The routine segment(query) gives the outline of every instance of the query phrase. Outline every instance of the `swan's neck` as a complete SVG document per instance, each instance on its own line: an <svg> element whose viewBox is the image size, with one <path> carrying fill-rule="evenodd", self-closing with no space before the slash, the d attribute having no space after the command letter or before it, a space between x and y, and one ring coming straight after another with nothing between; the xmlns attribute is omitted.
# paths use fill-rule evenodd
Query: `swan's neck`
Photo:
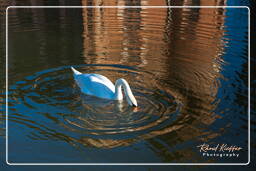
<svg viewBox="0 0 256 171"><path fill-rule="evenodd" d="M130 93L131 95L131 90L129 85L126 80L125 80L121 78L117 80L115 84L115 99L117 100L121 100L123 99L122 88L122 87L124 88L124 92L126 96Z"/></svg>
<svg viewBox="0 0 256 171"><path fill-rule="evenodd" d="M122 88L123 86L124 90L125 96L129 105L137 106L137 102L131 90L129 85L126 80L125 80L121 78L117 80L115 84L115 100L121 100L123 99Z"/></svg>
<svg viewBox="0 0 256 171"><path fill-rule="evenodd" d="M124 81L122 79L118 79L115 83L115 100L122 100L123 98L122 89L123 84L124 86Z"/></svg>

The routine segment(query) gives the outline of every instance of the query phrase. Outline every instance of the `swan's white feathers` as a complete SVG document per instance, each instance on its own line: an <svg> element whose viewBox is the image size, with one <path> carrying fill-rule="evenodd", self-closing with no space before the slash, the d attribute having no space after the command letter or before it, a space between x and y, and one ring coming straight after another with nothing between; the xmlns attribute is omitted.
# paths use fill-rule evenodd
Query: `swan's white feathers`
<svg viewBox="0 0 256 171"><path fill-rule="evenodd" d="M103 76L96 74L84 74L80 75L75 75L75 79L81 89L82 92L89 95L93 95L97 94L97 96L101 98L112 99L114 95L115 91L115 88L113 84L110 80Z"/></svg>
<svg viewBox="0 0 256 171"><path fill-rule="evenodd" d="M113 83L106 77L102 75L96 74L86 74L84 75L89 75L89 79L94 82L98 82L104 84L114 92L115 91L115 87Z"/></svg>
<svg viewBox="0 0 256 171"><path fill-rule="evenodd" d="M72 67L71 66L72 72L73 70L74 75L78 75L82 74L82 73L78 71Z"/></svg>
<svg viewBox="0 0 256 171"><path fill-rule="evenodd" d="M71 68L74 74L74 78L76 81L82 92L86 94L95 96L101 98L116 100L122 100L123 98L121 87L124 86L124 89L128 103L133 106L137 106L137 102L133 94L132 93L130 88L128 84L125 80L121 78L116 81L115 85L107 78L105 76L97 74L83 74L72 67Z"/></svg>

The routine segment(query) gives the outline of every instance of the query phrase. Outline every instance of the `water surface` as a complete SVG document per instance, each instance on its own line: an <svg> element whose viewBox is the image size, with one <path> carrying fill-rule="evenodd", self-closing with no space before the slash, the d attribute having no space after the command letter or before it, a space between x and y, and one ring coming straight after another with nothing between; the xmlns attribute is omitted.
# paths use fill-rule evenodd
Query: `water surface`
<svg viewBox="0 0 256 171"><path fill-rule="evenodd" d="M178 9L164 8L160 9L146 8L109 8L105 9L83 8L70 9L9 9L9 109L8 140L9 162L17 163L44 162L102 163L121 162L151 162L155 163L196 162L247 162L248 126L248 90L247 17L248 9L208 9L188 8ZM121 103L83 95L75 83L70 69L71 65L84 73L97 73L107 76L112 82L121 77L128 81L138 102L138 108L129 107L125 101ZM214 158L202 156L197 147L203 143L213 144L224 143L243 147L238 158Z"/></svg>

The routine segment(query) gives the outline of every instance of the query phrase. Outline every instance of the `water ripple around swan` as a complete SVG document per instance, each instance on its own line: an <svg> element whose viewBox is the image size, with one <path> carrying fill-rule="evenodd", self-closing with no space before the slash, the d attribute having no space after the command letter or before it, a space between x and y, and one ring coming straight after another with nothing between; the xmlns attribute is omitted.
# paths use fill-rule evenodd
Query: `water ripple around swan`
<svg viewBox="0 0 256 171"><path fill-rule="evenodd" d="M121 65L82 65L75 68L84 73L96 73L106 75L112 82L121 77L126 79L129 83L138 103L138 108L130 107L125 100L121 102L110 100L100 99L95 97L82 94L74 82L70 66L61 67L47 70L28 76L23 80L17 82L10 87L10 119L27 123L41 127L45 127L47 122L47 128L43 132L46 131L54 129L72 138L73 141L88 145L100 147L105 143L104 147L109 148L125 144L121 143L112 146L115 141L124 142L129 141L133 142L148 137L152 137L151 132L163 129L174 123L181 107L180 103L170 91L165 91L166 88L161 86L156 76L151 73L143 71L139 71L138 69ZM37 137L48 135L40 131L40 136L35 132L31 133L31 137ZM40 116L44 118L37 121L36 117ZM109 141L113 139L112 143L105 141ZM101 142L99 146L97 142ZM12 104L17 103L17 105Z"/></svg>

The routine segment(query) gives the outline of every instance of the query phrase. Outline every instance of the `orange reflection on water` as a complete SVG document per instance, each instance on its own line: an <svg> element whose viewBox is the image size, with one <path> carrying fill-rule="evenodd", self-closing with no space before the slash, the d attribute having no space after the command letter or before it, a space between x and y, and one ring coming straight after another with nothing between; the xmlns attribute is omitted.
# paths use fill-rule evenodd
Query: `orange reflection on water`
<svg viewBox="0 0 256 171"><path fill-rule="evenodd" d="M220 77L221 63L215 61L221 61L221 57L224 47L222 39L223 34L224 17L225 10L212 8L196 9L183 8L179 9L166 8L160 9L145 8L137 9L112 8L110 9L88 9L84 8L83 13L84 33L83 31L84 43L84 54L86 63L101 64L119 64L142 67L146 70L156 73L158 77L166 79L172 83L170 87L181 100L184 105L181 112L181 118L185 118L189 115L193 115L192 125L200 123L207 125L211 125L219 116L213 112L217 104L212 103L218 90L218 83L217 79ZM203 132L198 128L191 126L194 130L192 135L190 125L183 124L177 132L181 139L185 140L198 135L203 135ZM111 148L117 144L127 144L127 142L123 143L116 143L116 140L104 142L104 140L96 141L90 139L90 142L94 142L98 147L101 142L105 148L109 143ZM200 1L201 4L214 5L223 5L226 1ZM165 2L148 1L143 3L147 5L163 5ZM154 131L155 135L167 134L169 129ZM118 1L118 3L111 2L107 5L128 5L123 1ZM192 5L192 1L184 1L184 5ZM115 75L111 77L112 81L116 79ZM84 0L82 5L87 5Z"/></svg>
<svg viewBox="0 0 256 171"><path fill-rule="evenodd" d="M68 136L70 141L78 142L82 144L99 148L112 148L122 146L127 146L133 143L144 140L150 141L154 136L167 142L171 142L169 146L182 142L189 141L195 137L207 135L207 139L222 135L218 133L205 132L196 126L201 124L206 125L211 125L219 116L213 112L217 104L213 104L219 86L217 80L220 76L221 64L215 61L221 61L224 45L222 39L224 32L223 28L225 19L224 15L225 9L190 9L186 8L180 9L165 8L159 9L146 8L82 8L83 32L83 50L84 62L88 64L120 64L128 66L135 66L155 74L156 79L161 78L165 89L181 101L183 105L179 115L173 124L161 129L149 131L132 139L111 139L91 138L87 137L73 138ZM85 128L86 124L95 130L106 130L104 124L112 125L111 121L100 123L103 128L86 121L81 116L77 119L83 121L84 125L69 120L65 120L68 124L73 125L79 128ZM164 122L166 118L161 118L156 121L138 128L128 128L117 133L130 133L145 130L157 126L160 122ZM139 4L129 4L125 1L95 1L91 4L87 1L83 0L82 5L114 5L137 5ZM164 5L166 1L142 1L139 5ZM107 70L105 73L113 82L122 75L117 72L111 75ZM55 136L58 138L59 134L50 133L39 130L41 134L47 138L50 134L51 138ZM38 20L37 12L32 10L32 16L35 24L40 24ZM76 132L76 128L71 128L60 122L59 125L72 132ZM141 107L133 108L133 112L139 112ZM184 1L184 5L192 5L191 1ZM127 78L128 82L134 81L133 77ZM110 131L105 134L115 134L118 132ZM144 84L145 88L151 83L150 81ZM62 20L65 13L65 11L61 11ZM218 5L222 5L224 1L219 1ZM90 134L99 135L96 131ZM45 14L40 11L41 17ZM141 75L140 80L145 80ZM200 1L203 5L205 1ZM216 5L216 1L211 5ZM54 117L48 117L53 120Z"/></svg>

